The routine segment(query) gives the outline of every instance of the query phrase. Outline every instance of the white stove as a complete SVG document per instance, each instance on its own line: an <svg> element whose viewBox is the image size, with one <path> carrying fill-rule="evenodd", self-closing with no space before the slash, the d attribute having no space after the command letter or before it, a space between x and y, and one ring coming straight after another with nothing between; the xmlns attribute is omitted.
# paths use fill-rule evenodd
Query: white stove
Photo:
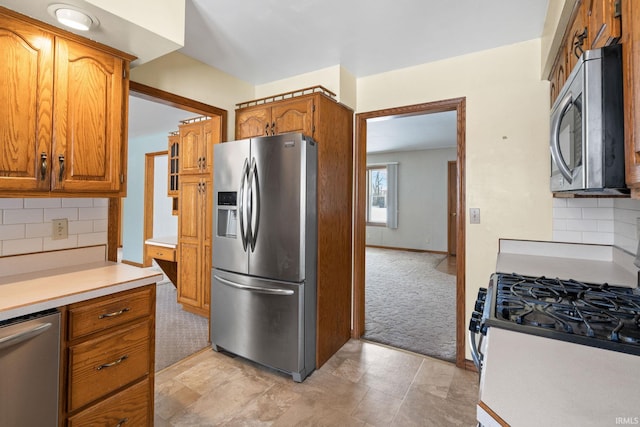
<svg viewBox="0 0 640 427"><path fill-rule="evenodd" d="M640 424L640 289L606 283L590 283L563 277L532 276L500 272L492 275L488 288L480 290L470 325L470 341L475 362L480 370L480 392L478 408L478 420L481 426L608 426Z"/></svg>

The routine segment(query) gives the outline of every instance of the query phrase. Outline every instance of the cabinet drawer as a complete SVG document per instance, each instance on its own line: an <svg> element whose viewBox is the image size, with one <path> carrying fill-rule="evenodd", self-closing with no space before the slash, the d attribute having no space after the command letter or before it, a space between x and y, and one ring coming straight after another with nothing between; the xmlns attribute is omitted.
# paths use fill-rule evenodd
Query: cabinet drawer
<svg viewBox="0 0 640 427"><path fill-rule="evenodd" d="M120 325L134 319L149 316L154 308L152 298L152 287L148 286L131 292L125 292L94 300L89 303L80 303L69 306L68 340L72 340L81 337L115 326Z"/></svg>
<svg viewBox="0 0 640 427"><path fill-rule="evenodd" d="M87 341L69 348L69 410L73 411L148 374L150 367L150 345L151 321L147 320L92 340Z"/></svg>
<svg viewBox="0 0 640 427"><path fill-rule="evenodd" d="M146 245L147 255L152 258L165 260L170 261L176 261L176 252L175 248L169 248L160 246L150 245Z"/></svg>
<svg viewBox="0 0 640 427"><path fill-rule="evenodd" d="M128 388L117 394L83 411L68 419L68 427L95 426L112 426L121 425L122 427L131 426L149 426L149 412L150 400L149 379L145 380L133 386Z"/></svg>

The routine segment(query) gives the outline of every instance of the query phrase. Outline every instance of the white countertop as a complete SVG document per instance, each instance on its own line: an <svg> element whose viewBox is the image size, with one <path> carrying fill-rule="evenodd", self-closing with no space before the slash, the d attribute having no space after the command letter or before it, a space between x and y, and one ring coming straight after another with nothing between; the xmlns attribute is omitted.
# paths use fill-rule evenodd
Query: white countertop
<svg viewBox="0 0 640 427"><path fill-rule="evenodd" d="M146 244L170 248L176 249L177 245L177 236L167 236L163 237L156 237L149 239L145 240L145 244Z"/></svg>
<svg viewBox="0 0 640 427"><path fill-rule="evenodd" d="M144 269L124 264L105 261L92 262L11 275L0 276L0 321L53 308L147 285L162 280L162 274L154 270Z"/></svg>
<svg viewBox="0 0 640 427"><path fill-rule="evenodd" d="M638 287L638 268L633 265L633 256L613 246L556 242L532 241L500 239L499 250L495 271L503 273L513 273L532 276L544 276L549 278L570 279L590 283L607 283L611 285L630 287Z"/></svg>

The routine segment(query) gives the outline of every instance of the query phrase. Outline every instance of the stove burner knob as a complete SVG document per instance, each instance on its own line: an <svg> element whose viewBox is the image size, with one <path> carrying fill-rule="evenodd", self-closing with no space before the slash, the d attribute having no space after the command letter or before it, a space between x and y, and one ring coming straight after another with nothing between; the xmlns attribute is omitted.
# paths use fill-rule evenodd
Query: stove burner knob
<svg viewBox="0 0 640 427"><path fill-rule="evenodd" d="M485 302L481 300L477 300L474 307L475 311L480 312L481 312L484 310Z"/></svg>
<svg viewBox="0 0 640 427"><path fill-rule="evenodd" d="M478 333L481 331L482 315L480 312L474 311L471 316L470 322L469 325L469 331L473 332L474 333Z"/></svg>
<svg viewBox="0 0 640 427"><path fill-rule="evenodd" d="M479 288L477 298L479 300L484 301L486 300L487 290L486 288L481 288L483 287Z"/></svg>

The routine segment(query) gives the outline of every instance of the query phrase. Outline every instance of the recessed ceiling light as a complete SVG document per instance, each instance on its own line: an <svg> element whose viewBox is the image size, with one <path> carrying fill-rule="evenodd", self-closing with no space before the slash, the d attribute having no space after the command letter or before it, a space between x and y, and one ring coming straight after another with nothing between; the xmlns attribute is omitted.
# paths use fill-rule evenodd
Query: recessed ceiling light
<svg viewBox="0 0 640 427"><path fill-rule="evenodd" d="M99 22L96 18L85 11L74 6L63 4L51 4L47 9L50 15L51 15L61 24L70 28L82 31L87 31L98 26Z"/></svg>

